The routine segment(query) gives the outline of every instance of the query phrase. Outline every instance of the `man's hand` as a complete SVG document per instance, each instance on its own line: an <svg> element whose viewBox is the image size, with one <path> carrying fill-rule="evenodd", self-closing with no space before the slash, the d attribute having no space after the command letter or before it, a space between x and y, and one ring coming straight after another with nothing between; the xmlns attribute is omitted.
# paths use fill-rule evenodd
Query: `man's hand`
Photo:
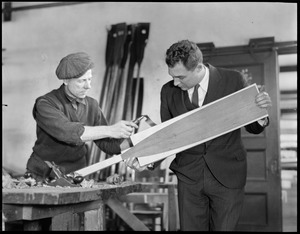
<svg viewBox="0 0 300 234"><path fill-rule="evenodd" d="M135 158L129 158L125 160L125 165L136 171L140 171L139 172L144 170L147 169L147 165L143 166L140 166L140 165L137 158L133 157Z"/></svg>
<svg viewBox="0 0 300 234"><path fill-rule="evenodd" d="M111 133L111 137L116 138L129 138L133 132L135 127L137 129L138 127L134 122L130 121L125 121L123 120L115 124L110 126Z"/></svg>
<svg viewBox="0 0 300 234"><path fill-rule="evenodd" d="M257 95L255 99L255 101L258 107L262 108L267 109L267 108L272 106L272 102L269 96L269 94L265 91L264 90L264 86L261 87L263 88L261 88L259 93Z"/></svg>
<svg viewBox="0 0 300 234"><path fill-rule="evenodd" d="M267 109L267 108L272 106L272 102L270 98L268 93L265 90L264 86L262 86L260 87L260 91L257 95L255 99L255 101L258 107L262 108ZM269 125L269 121L268 118L264 118L260 120L258 120L258 122L261 126L265 127Z"/></svg>
<svg viewBox="0 0 300 234"><path fill-rule="evenodd" d="M84 142L94 140L96 140L109 137L114 138L120 139L129 138L132 133L133 133L134 129L134 128L138 128L138 125L131 121L125 121L123 120L113 125L107 126L108 125L94 126L84 126L84 131L80 138Z"/></svg>

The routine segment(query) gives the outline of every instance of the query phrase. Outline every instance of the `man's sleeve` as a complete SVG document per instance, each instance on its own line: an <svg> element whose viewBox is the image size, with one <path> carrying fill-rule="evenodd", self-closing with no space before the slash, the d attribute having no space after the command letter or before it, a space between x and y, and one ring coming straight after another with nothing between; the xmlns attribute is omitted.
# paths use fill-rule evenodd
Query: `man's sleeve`
<svg viewBox="0 0 300 234"><path fill-rule="evenodd" d="M161 90L160 97L161 101L160 106L160 111L161 121L164 122L172 118L171 114L169 110L167 99L166 88L165 90L164 85Z"/></svg>
<svg viewBox="0 0 300 234"><path fill-rule="evenodd" d="M95 140L94 143L104 152L111 155L116 154L120 154L121 152L121 150L120 145L123 140L124 139L117 139L111 138L107 137L109 138L98 139L100 140ZM102 126L100 125L108 126L107 121L100 108L98 108L98 120L96 124L98 126Z"/></svg>

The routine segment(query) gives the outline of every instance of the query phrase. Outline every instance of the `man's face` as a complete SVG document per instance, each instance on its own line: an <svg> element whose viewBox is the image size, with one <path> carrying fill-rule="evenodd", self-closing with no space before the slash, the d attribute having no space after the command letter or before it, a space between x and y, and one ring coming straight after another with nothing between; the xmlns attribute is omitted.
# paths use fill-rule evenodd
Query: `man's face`
<svg viewBox="0 0 300 234"><path fill-rule="evenodd" d="M64 82L67 88L71 95L78 98L85 98L89 89L91 88L92 72L92 71L90 68L85 74L78 78L64 80Z"/></svg>
<svg viewBox="0 0 300 234"><path fill-rule="evenodd" d="M200 64L193 70L192 71L188 71L182 63L183 62L179 62L172 68L169 67L168 70L169 75L172 76L172 77L174 81L174 85L177 86L183 90L187 90L193 87L198 83L200 82L202 78L201 79L200 73L203 68L204 67Z"/></svg>

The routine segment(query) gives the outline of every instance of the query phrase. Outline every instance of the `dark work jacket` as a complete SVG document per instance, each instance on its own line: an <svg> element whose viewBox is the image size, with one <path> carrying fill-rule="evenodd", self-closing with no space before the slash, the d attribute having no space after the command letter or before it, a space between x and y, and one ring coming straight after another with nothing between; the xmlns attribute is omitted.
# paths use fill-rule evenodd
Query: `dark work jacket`
<svg viewBox="0 0 300 234"><path fill-rule="evenodd" d="M35 103L33 110L33 116L37 123L36 130L37 139L33 148L33 155L40 157L42 160L47 161L54 162L66 173L68 173L82 168L87 166L86 159L87 150L84 143L80 138L84 131L84 126L92 126L107 125L107 122L96 100L90 97L86 96L83 103L78 103L77 110L73 109L71 101L67 98L63 84L61 87L50 92L38 98ZM120 139L104 138L99 140L94 141L100 149L109 154L120 154Z"/></svg>
<svg viewBox="0 0 300 234"><path fill-rule="evenodd" d="M200 162L202 156L210 170L217 180L225 186L229 188L242 188L246 182L247 168L246 151L241 138L241 128L233 131L201 144L176 154L175 158L170 165L170 169L177 175L178 179L188 183L195 183L199 180L200 172L203 166ZM205 105L246 87L246 83L241 73L237 71L221 68L216 68L209 64L206 64L209 70L209 80L207 93L204 100L203 105ZM161 118L162 122L166 121L194 109L189 99L187 92L182 90L174 85L173 79L164 85L161 90ZM261 133L264 129L257 121L244 127L249 132L255 134ZM212 115L212 122L214 117Z"/></svg>

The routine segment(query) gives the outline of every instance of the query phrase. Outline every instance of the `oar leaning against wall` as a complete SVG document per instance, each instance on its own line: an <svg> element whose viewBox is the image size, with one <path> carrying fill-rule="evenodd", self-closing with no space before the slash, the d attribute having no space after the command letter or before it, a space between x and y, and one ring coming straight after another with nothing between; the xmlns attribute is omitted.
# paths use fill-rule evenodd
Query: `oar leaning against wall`
<svg viewBox="0 0 300 234"><path fill-rule="evenodd" d="M124 107L123 119L134 119L137 117L136 114L137 100L139 93L138 89L139 89L140 70L143 59L146 43L147 45L149 35L150 23L139 23L135 26L134 31L133 41L130 50L130 57L128 73L126 93ZM132 97L132 87L135 68L137 65L137 76L136 89L134 93L134 97Z"/></svg>

